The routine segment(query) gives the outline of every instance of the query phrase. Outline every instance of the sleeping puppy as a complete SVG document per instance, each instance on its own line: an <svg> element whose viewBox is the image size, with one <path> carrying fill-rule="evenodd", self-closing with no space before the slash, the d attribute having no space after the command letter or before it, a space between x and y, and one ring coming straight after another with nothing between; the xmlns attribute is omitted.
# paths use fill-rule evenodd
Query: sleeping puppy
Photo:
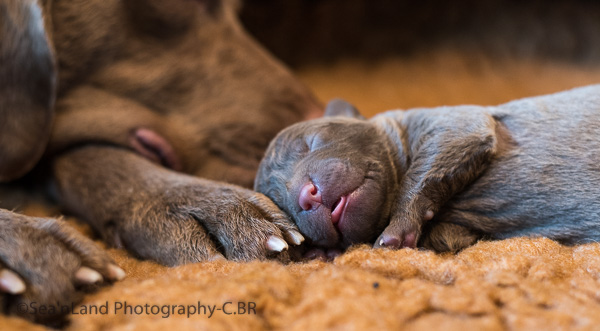
<svg viewBox="0 0 600 331"><path fill-rule="evenodd" d="M270 140L283 128L295 122L322 115L322 108L307 88L245 33L235 14L241 3L235 0L0 0L0 182L10 182L23 176L37 165L33 182L46 183L64 208L87 222L108 245L128 249L134 256L171 266L217 259L246 260L272 258L288 259L286 248L304 240L292 222L265 196L250 190L261 158ZM16 314L40 321L54 318L56 314L37 315L20 313L16 307L34 302L45 306L59 302L68 305L79 300L81 285L105 284L125 276L104 251L60 220L28 217L7 211L19 207L5 203L11 200L14 182L0 188L0 254L0 313Z"/></svg>
<svg viewBox="0 0 600 331"><path fill-rule="evenodd" d="M400 248L421 245L440 251L456 251L482 238L500 239L517 236L544 236L566 244L600 241L600 84L546 96L524 99L493 107L459 106L385 112L365 121L350 104L337 100L328 105L325 118L299 123L285 129L272 141L260 166L254 188L269 197L295 221L304 236L323 254L335 255L340 250L357 243L374 243L374 247Z"/></svg>

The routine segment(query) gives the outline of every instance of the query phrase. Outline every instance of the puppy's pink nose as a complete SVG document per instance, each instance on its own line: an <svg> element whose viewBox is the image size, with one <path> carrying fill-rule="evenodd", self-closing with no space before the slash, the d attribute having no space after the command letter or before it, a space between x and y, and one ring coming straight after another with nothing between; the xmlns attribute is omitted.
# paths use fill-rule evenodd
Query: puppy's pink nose
<svg viewBox="0 0 600 331"><path fill-rule="evenodd" d="M322 199L321 194L316 186L312 183L307 183L301 188L299 196L299 203L300 207L304 210L308 210L315 209L322 203Z"/></svg>

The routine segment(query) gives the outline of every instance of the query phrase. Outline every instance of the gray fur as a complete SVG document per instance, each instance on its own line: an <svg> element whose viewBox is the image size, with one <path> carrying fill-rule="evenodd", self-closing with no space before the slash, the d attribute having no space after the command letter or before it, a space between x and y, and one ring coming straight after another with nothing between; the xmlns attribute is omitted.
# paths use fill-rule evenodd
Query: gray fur
<svg viewBox="0 0 600 331"><path fill-rule="evenodd" d="M296 124L282 131L271 144L261 164L254 189L267 195L294 220L312 244L326 248L344 248L353 243L370 242L376 247L413 247L418 244L441 251L462 249L481 238L499 239L517 236L544 236L568 244L586 243L600 240L600 176L600 84L550 95L524 99L494 107L462 106L392 111L378 115L367 121L355 117L329 117ZM333 191L333 201L342 195L370 187L379 187L379 191L357 199L346 208L345 224L337 230L331 223L331 202L323 200L323 208L304 210L298 206L297 187L314 180L324 196ZM329 165L342 162L344 171ZM321 178L335 178L325 182Z"/></svg>
<svg viewBox="0 0 600 331"><path fill-rule="evenodd" d="M234 260L273 258L288 259L290 253L275 251L284 245L273 236L297 245L301 239L292 222L265 196L242 187L251 187L260 159L270 140L279 130L295 122L322 114L322 108L305 86L298 82L285 67L254 42L241 27L236 17L238 2L233 0L177 1L149 0L0 0L0 181L12 180L29 171L46 151L41 168L42 180L50 179L56 196L65 208L90 223L98 235L114 246L125 247L136 256L172 265L225 257ZM28 290L21 297L41 301L71 297L75 300L78 288L72 286L74 266L82 265L71 247L54 248L43 270L37 265L38 257L47 257L47 243L36 239L55 235L22 225L35 219L0 210L3 224L0 228L0 238L15 241L28 250L17 250L9 245L0 245L0 267L12 270L25 281ZM94 249L89 255L102 262L89 267L102 271L112 262L102 250ZM6 295L2 298L11 313L21 296ZM67 239L76 246L84 238L74 233ZM0 191L10 193L11 184Z"/></svg>

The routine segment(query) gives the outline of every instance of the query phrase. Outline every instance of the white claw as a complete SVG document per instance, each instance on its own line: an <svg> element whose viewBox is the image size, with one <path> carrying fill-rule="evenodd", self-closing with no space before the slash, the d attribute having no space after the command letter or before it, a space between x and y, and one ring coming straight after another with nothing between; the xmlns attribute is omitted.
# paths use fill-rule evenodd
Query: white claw
<svg viewBox="0 0 600 331"><path fill-rule="evenodd" d="M424 219L426 221L428 221L432 219L434 215L434 212L430 210L427 210L425 214Z"/></svg>
<svg viewBox="0 0 600 331"><path fill-rule="evenodd" d="M288 248L288 247L287 243L283 240L275 236L270 236L267 242L267 246L269 250L273 251L280 252Z"/></svg>
<svg viewBox="0 0 600 331"><path fill-rule="evenodd" d="M305 239L303 235L297 231L293 230L288 231L288 232L292 240L294 245L300 245Z"/></svg>
<svg viewBox="0 0 600 331"><path fill-rule="evenodd" d="M87 284L94 284L102 281L103 279L102 275L96 271L90 268L86 267L81 267L75 274L75 278L82 283Z"/></svg>
<svg viewBox="0 0 600 331"><path fill-rule="evenodd" d="M20 294L24 292L26 288L26 286L22 279L18 275L12 271L7 269L2 269L0 272L0 291L12 294Z"/></svg>
<svg viewBox="0 0 600 331"><path fill-rule="evenodd" d="M110 264L107 269L108 269L109 276L111 279L119 281L125 278L126 274L124 270L116 265L112 264Z"/></svg>
<svg viewBox="0 0 600 331"><path fill-rule="evenodd" d="M379 246L383 246L384 244L384 240L382 237L379 242Z"/></svg>

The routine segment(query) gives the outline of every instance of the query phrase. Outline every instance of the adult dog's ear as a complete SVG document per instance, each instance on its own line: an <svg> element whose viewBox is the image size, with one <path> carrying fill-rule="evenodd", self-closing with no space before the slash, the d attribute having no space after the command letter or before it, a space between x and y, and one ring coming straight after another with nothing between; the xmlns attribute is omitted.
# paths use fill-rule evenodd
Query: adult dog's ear
<svg viewBox="0 0 600 331"><path fill-rule="evenodd" d="M51 132L56 85L56 68L53 48L46 30L43 10L37 0L1 0L0 5L0 182L17 178L31 169L43 154Z"/></svg>
<svg viewBox="0 0 600 331"><path fill-rule="evenodd" d="M340 116L351 117L359 119L366 119L360 113L353 105L346 101L342 99L337 98L330 100L326 107L324 116L327 117L336 116Z"/></svg>

